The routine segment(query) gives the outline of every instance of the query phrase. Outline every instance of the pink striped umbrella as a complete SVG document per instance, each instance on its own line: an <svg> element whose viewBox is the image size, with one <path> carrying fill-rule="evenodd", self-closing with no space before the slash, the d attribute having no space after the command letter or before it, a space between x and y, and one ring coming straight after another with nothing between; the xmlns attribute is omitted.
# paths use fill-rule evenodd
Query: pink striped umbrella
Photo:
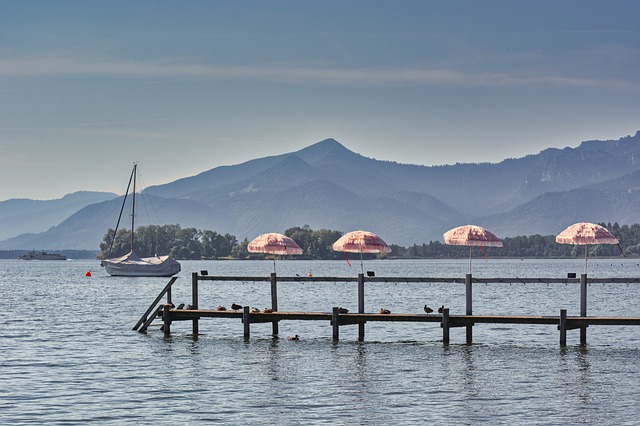
<svg viewBox="0 0 640 426"><path fill-rule="evenodd" d="M585 275L587 271L588 245L591 244L618 244L619 248L619 242L615 236L606 228L596 224L585 222L580 222L570 226L556 236L556 242L562 244L585 245Z"/></svg>
<svg viewBox="0 0 640 426"><path fill-rule="evenodd" d="M471 270L472 246L479 246L482 251L482 246L502 247L503 243L498 237L488 230L482 227L473 225L464 225L450 230L443 234L444 242L449 245L460 245L469 246L469 274L471 274Z"/></svg>
<svg viewBox="0 0 640 426"><path fill-rule="evenodd" d="M344 251L346 259L346 252L360 253L361 267L362 273L364 273L362 253L387 253L391 252L391 249L384 240L375 234L368 231L360 230L349 232L344 235L333 244L333 251Z"/></svg>
<svg viewBox="0 0 640 426"><path fill-rule="evenodd" d="M274 274L275 272L275 255L299 255L303 253L303 251L295 241L289 237L278 233L267 233L265 234L261 234L248 244L247 248L249 252L256 253L265 253L274 255L273 259L274 263Z"/></svg>

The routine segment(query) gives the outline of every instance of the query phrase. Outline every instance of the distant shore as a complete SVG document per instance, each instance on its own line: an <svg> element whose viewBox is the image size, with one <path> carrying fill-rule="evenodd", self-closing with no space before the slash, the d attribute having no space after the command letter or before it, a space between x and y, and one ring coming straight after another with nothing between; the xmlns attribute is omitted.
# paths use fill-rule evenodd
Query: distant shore
<svg viewBox="0 0 640 426"><path fill-rule="evenodd" d="M49 249L41 251L46 251L52 253L59 253L65 255L69 260L76 259L96 259L96 258L100 252L99 250L56 250ZM21 256L29 252L31 250L0 250L0 259L17 259Z"/></svg>

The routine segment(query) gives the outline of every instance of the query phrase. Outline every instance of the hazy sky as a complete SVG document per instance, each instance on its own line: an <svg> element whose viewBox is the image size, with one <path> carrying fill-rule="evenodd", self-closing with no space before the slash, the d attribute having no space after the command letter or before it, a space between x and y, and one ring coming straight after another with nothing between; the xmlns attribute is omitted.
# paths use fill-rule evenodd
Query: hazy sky
<svg viewBox="0 0 640 426"><path fill-rule="evenodd" d="M0 200L15 198L53 199L80 190L124 192L133 161L139 161L144 186L168 182L220 166L298 150L321 140L333 137L351 150L376 159L426 165L498 161L537 152L548 147L576 146L583 140L619 138L640 131L640 1L624 1L423 1L117 1L20 1L0 0Z"/></svg>

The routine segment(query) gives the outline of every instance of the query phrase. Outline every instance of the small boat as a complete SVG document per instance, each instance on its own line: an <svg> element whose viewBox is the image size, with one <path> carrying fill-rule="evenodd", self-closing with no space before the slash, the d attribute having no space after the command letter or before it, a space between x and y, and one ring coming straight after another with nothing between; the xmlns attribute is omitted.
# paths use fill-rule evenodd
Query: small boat
<svg viewBox="0 0 640 426"><path fill-rule="evenodd" d="M19 259L24 260L67 260L67 257L65 255L58 253L50 253L43 251L38 251L32 250L26 254L19 257Z"/></svg>
<svg viewBox="0 0 640 426"><path fill-rule="evenodd" d="M108 274L112 276L143 277L168 277L177 274L181 269L181 264L172 257L167 255L142 258L135 253L134 248L134 229L136 182L137 164L134 164L129 183L133 182L131 224L131 251L123 256L115 258L105 259L101 261L101 266L104 267ZM126 200L127 194L124 195L123 206ZM117 232L117 225L114 234L114 239ZM121 209L120 215L123 213ZM118 223L121 221L119 217Z"/></svg>
<svg viewBox="0 0 640 426"><path fill-rule="evenodd" d="M101 264L110 276L147 277L168 277L177 274L181 269L181 264L168 255L142 258L137 255L133 250L127 254L121 257L102 260Z"/></svg>

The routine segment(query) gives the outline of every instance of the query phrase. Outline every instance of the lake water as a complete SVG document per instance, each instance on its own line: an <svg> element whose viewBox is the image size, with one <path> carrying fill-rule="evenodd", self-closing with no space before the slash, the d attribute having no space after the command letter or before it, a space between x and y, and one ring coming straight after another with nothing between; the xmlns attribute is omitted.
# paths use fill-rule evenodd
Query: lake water
<svg viewBox="0 0 640 426"><path fill-rule="evenodd" d="M480 324L474 327L474 345L466 346L464 329L451 329L451 345L442 346L442 330L437 323L367 323L365 342L357 342L357 326L341 326L339 343L333 343L331 325L317 321L281 321L279 339L271 338L271 324L252 324L250 340L244 341L240 320L201 319L199 339L192 339L190 322L172 324L172 338L165 339L155 324L146 335L130 330L169 278L110 278L95 261L82 260L61 262L2 260L0 264L0 292L3 302L0 320L0 424L239 424L427 424L639 424L640 409L640 327L589 327L587 348L579 348L579 331L568 331L568 347L560 348L556 326L517 326ZM572 315L579 315L579 286L575 284L491 284L474 286L474 314L530 314L557 315L563 307ZM452 315L465 312L464 284L367 283L365 304L367 312L385 308L398 313L421 313L424 305L449 307ZM330 311L334 305L357 311L357 283L279 283L278 303L281 311ZM568 272L582 273L584 260L534 260L474 259L473 272L475 277L566 277ZM186 261L172 292L174 303L190 303L191 273L205 269L212 275L269 276L274 266L271 261ZM365 269L382 276L464 277L468 269L466 260L365 260ZM262 308L270 305L269 282L223 283L203 282L199 288L201 308L236 303ZM588 315L640 316L640 284L589 285ZM284 260L276 262L277 275L356 276L360 269L359 261L310 261ZM640 277L639 260L589 259L589 277ZM300 334L300 341L287 341L286 335Z"/></svg>

